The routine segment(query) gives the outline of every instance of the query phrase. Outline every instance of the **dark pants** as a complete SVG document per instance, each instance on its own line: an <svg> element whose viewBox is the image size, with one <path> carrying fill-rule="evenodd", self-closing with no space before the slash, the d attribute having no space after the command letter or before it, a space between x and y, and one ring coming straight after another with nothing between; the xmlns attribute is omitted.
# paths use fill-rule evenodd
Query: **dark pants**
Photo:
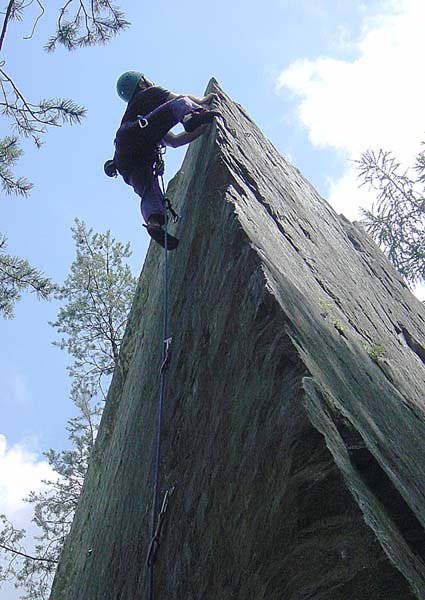
<svg viewBox="0 0 425 600"><path fill-rule="evenodd" d="M161 105L148 114L143 116L142 125L146 122L146 126L142 128L138 121L124 124L117 134L117 149L119 157L120 143L123 142L123 146L132 146L140 149L140 157L138 162L131 170L128 176L124 176L125 180L141 198L141 211L146 224L151 216L157 215L163 219L166 211L163 194L157 177L153 173L153 158L156 148L161 144L164 137L176 124L183 121L184 116L202 107L187 97L183 96L169 101ZM117 162L119 169L119 158Z"/></svg>

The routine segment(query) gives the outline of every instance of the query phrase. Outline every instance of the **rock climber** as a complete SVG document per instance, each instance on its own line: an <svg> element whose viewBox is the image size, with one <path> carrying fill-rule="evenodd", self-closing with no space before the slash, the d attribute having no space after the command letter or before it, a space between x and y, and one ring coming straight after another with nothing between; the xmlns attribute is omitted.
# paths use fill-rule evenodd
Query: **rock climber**
<svg viewBox="0 0 425 600"><path fill-rule="evenodd" d="M142 73L135 71L127 71L120 76L117 82L117 94L128 104L115 138L115 153L113 159L105 162L104 171L110 177L121 175L126 183L131 186L141 199L141 212L148 232L153 239L165 248L165 233L164 228L166 211L165 200L159 182L160 173L158 167L161 163L161 154L165 146L178 147L189 143L204 133L208 124L220 113L207 107L218 96L213 93L200 97L189 95L179 95L155 84ZM172 250L177 247L179 240L167 233L167 249ZM185 131L176 134L170 131L178 123L182 124Z"/></svg>

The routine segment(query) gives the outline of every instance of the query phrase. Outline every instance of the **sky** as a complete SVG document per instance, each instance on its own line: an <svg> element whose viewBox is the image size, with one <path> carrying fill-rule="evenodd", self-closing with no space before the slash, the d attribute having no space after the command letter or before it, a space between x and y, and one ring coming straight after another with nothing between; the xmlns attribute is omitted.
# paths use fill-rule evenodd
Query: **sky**
<svg viewBox="0 0 425 600"><path fill-rule="evenodd" d="M46 3L46 11L31 39L27 39L39 10L35 2L27 8L22 22L9 25L2 56L5 67L28 99L67 97L88 108L83 124L50 130L40 151L24 141L25 154L14 171L35 183L29 199L0 194L1 230L8 237L8 253L20 255L59 284L65 279L75 252L70 230L76 216L101 233L109 229L117 240L131 242L133 253L130 263L135 275L140 272L149 241L141 223L137 196L121 180L104 177L102 165L113 153L113 139L125 106L115 93L116 78L127 69L141 70L157 83L179 93L202 94L213 75L231 98L243 105L282 154L301 170L324 198L351 220L359 219L359 206L369 207L373 197L364 187L359 190L353 163L367 147L392 150L400 160L410 165L425 137L425 86L423 79L425 4L422 0L276 0L259 2L217 0L206 7L192 0L175 3L159 0L154 3L120 2L131 27L106 46L83 49L70 53L63 49L47 54L42 48L53 31L57 10ZM0 320L0 509L19 526L27 527L32 514L22 499L51 475L42 451L67 448L66 422L74 414L69 395L70 381L66 371L69 360L65 353L50 343L58 337L48 322L55 319L59 304L42 302L27 293L15 308L14 320ZM184 154L184 148L167 152L167 180L176 172ZM15 600L20 596L10 588L1 592L3 600ZM0 117L0 136L9 134L7 119Z"/></svg>

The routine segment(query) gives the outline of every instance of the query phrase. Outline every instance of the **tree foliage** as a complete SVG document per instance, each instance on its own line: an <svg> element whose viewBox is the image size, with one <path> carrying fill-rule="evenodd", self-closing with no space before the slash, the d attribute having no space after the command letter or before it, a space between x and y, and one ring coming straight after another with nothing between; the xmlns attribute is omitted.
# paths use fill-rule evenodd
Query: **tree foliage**
<svg viewBox="0 0 425 600"><path fill-rule="evenodd" d="M129 25L122 11L115 5L108 0L91 0L91 2L69 0L60 9L55 33L50 39L45 48L49 51L55 50L57 44L61 44L69 50L73 50L79 47L108 43L112 38Z"/></svg>
<svg viewBox="0 0 425 600"><path fill-rule="evenodd" d="M13 318L13 307L15 302L20 299L22 291L30 290L36 293L38 297L45 299L49 297L55 288L51 281L47 278L38 270L33 267L25 260L18 257L6 254L7 243L7 239L0 234L0 314L7 318Z"/></svg>
<svg viewBox="0 0 425 600"><path fill-rule="evenodd" d="M29 181L22 177L15 178L12 170L19 158L22 156L23 152L19 145L16 137L6 136L0 140L0 178L2 187L6 194L12 194L27 196L32 188L32 185Z"/></svg>
<svg viewBox="0 0 425 600"><path fill-rule="evenodd" d="M45 486L40 492L31 492L26 500L34 509L33 520L40 532L35 539L35 549L31 552L26 550L25 530L16 529L4 516L0 516L0 554L5 564L0 570L0 581L12 580L16 586L24 591L23 600L47 600L60 553L71 525L80 494L103 408L104 390L114 368L119 367L119 352L129 309L134 293L136 281L125 261L131 254L129 244L117 243L108 230L105 234L96 234L81 221L76 220L73 232L77 255L66 281L59 291L59 297L65 301L53 326L65 336L57 345L68 351L75 360L69 371L72 379L70 396L78 415L69 420L67 428L71 449L59 452L51 449L45 455L55 476L44 482Z"/></svg>
<svg viewBox="0 0 425 600"><path fill-rule="evenodd" d="M78 415L69 420L67 429L71 446L70 450L58 452L51 450L45 454L52 470L56 476L43 482L45 486L40 492L31 492L25 501L33 505L34 509L33 521L41 532L35 538L35 548L31 553L25 549L27 542L25 529L16 529L5 515L0 515L0 553L4 559L4 566L0 568L0 583L7 580L13 582L16 587L24 591L23 600L47 600L61 551L70 528L88 465L89 456L93 446L102 409L99 401L93 402L92 390L73 387L71 394L72 399L78 410Z"/></svg>
<svg viewBox="0 0 425 600"><path fill-rule="evenodd" d="M64 284L59 290L59 299L66 299L66 304L60 310L56 321L51 323L58 332L66 335L56 345L65 350L75 359L69 370L75 386L84 388L89 386L94 390L104 392L105 387L104 382L119 363L119 350L134 292L136 282L128 265L122 261L131 255L130 245L117 242L108 231L104 234L95 233L77 218L72 231L76 246L77 257Z"/></svg>
<svg viewBox="0 0 425 600"><path fill-rule="evenodd" d="M13 177L12 169L22 152L18 138L31 138L38 148L42 143L42 137L50 127L55 127L67 123L79 123L85 114L85 109L69 99L57 98L40 100L35 102L28 100L25 93L16 82L15 76L7 71L6 60L0 60L0 112L7 119L13 134L0 139L0 181L5 192L27 196L32 186L26 179ZM106 43L129 25L120 9L108 0L65 0L60 7L54 33L44 48L52 52L59 44L72 51L79 47ZM9 0L3 18L0 36L0 56L5 43L10 22L24 20L25 10L33 4L35 0ZM40 20L44 17L46 10L51 11L51 6L36 0L40 12L32 26L31 38Z"/></svg>
<svg viewBox="0 0 425 600"><path fill-rule="evenodd" d="M65 123L80 123L85 113L84 107L78 105L71 100L62 98L44 99L34 102L28 99L12 74L8 71L6 61L0 59L0 114L7 120L10 134L0 138L0 185L5 194L28 196L33 185L25 178L14 175L14 169L23 152L20 141L25 138L30 138L37 147L41 146L43 137L50 127L58 127ZM59 43L69 50L79 47L106 43L129 25L120 9L108 0L64 0L59 10L54 33L46 45L47 51L53 51ZM13 315L13 304L20 298L22 290L31 289L35 291L43 298L48 297L53 285L38 271L30 266L27 261L5 254L6 238L0 233L0 313L9 318ZM5 46L10 24L14 21L23 21L26 11L34 4L38 5L39 14L32 24L32 30L28 38L32 37L40 19L44 18L46 11L52 12L51 6L39 0L8 0L4 13L0 33L0 58Z"/></svg>
<svg viewBox="0 0 425 600"><path fill-rule="evenodd" d="M57 564L58 556L53 557L52 547L43 547L37 543L34 554L28 553L24 545L26 533L24 529L16 529L5 515L0 515L0 550L4 558L4 565L0 566L0 582L5 581L13 582L16 588L22 588L25 592L21 600L47 600L53 577Z"/></svg>
<svg viewBox="0 0 425 600"><path fill-rule="evenodd" d="M365 151L357 163L358 173L363 185L368 184L378 195L370 210L363 210L365 228L381 247L398 270L410 283L414 284L425 281L425 149L418 154L412 171L403 168L392 153L381 149L377 152L370 150Z"/></svg>

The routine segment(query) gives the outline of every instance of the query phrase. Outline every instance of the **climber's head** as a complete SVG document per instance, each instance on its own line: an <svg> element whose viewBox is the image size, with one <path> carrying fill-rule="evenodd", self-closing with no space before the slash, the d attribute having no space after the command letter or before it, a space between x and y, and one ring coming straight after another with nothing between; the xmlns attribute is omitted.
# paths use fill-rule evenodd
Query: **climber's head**
<svg viewBox="0 0 425 600"><path fill-rule="evenodd" d="M127 71L120 76L117 82L116 86L119 97L128 103L138 88L144 89L150 87L155 84L147 78L143 73L136 71Z"/></svg>

